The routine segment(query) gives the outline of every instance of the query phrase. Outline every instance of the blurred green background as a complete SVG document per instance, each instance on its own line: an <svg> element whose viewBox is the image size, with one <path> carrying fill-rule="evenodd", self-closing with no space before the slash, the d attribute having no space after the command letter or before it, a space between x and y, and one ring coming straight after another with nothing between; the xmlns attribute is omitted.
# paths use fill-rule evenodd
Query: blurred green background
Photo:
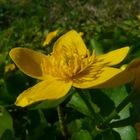
<svg viewBox="0 0 140 140"><path fill-rule="evenodd" d="M59 126L55 102L53 103L55 107L48 109L47 105L41 106L34 109L28 108L21 108L14 106L15 99L22 91L35 84L37 81L25 75L16 68L6 70L6 66L12 63L12 62L8 54L11 48L18 47L26 47L48 54L52 48L42 46L46 35L51 31L59 29L61 34L73 29L84 33L83 38L89 50L97 49L96 50L98 54L104 53L114 49L120 48L126 46L130 46L131 50L128 56L122 64L128 63L134 58L140 56L140 18L136 17L140 14L140 1L138 0L75 0L4 0L0 0L0 140L42 140L40 139L48 140L64 140ZM104 140L109 138L111 140L136 140L136 131L134 125L139 119L139 100L132 104L127 106L121 115L120 119L133 115L133 121L129 121L126 127L124 126L107 131L104 135L95 133L94 128L94 120L90 119L90 114L77 94L74 96L70 97L62 103L64 121L68 130L68 135L70 140ZM130 86L128 85L115 88L116 89L96 90L87 90L87 94L95 105L95 110L104 116L108 115L121 100L128 94Z"/></svg>

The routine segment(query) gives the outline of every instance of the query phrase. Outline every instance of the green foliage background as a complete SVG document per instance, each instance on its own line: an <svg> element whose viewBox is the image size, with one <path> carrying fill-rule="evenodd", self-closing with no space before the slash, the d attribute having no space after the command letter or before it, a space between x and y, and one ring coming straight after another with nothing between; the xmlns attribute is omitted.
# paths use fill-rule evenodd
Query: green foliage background
<svg viewBox="0 0 140 140"><path fill-rule="evenodd" d="M95 130L95 121L89 110L83 101L78 95L78 91L72 89L73 96L69 96L66 100L62 99L58 101L50 102L45 102L26 108L21 108L14 106L14 103L18 94L35 84L37 81L25 75L17 69L7 72L4 71L6 65L12 63L11 59L9 57L8 53L11 48L18 47L27 47L47 54L51 50L42 46L44 40L47 33L56 29L60 29L61 34L72 29L83 32L84 34L83 38L90 50L96 49L98 54L102 53L125 46L130 46L131 50L128 56L122 64L128 63L134 58L140 56L140 20L137 19L137 15L140 14L140 0L116 0L118 1L110 0L66 0L21 0L0 0L0 140L38 140L42 139L47 140L62 140L63 138L60 128L57 115L56 106L64 101L61 105L63 112L64 122L67 128L68 136L70 140L109 140L136 140L136 131L134 127L134 124L139 121L139 99L130 104L118 115L118 121L127 117L131 117L132 118L115 125L115 128L106 130L107 131L101 132ZM93 104L94 110L105 117L119 104L121 100L127 96L130 91L131 85L123 86L112 89L106 89L86 90L86 95Z"/></svg>

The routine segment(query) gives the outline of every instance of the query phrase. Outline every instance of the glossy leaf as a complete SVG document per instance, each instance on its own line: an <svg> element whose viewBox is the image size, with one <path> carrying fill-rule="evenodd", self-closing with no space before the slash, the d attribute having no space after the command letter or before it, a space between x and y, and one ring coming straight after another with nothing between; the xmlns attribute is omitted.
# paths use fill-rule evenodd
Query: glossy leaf
<svg viewBox="0 0 140 140"><path fill-rule="evenodd" d="M121 140L136 140L136 132L134 128L135 127L129 126L124 126L126 127L114 128L115 132L116 131L120 134Z"/></svg>
<svg viewBox="0 0 140 140"><path fill-rule="evenodd" d="M10 130L14 133L13 125L13 121L11 116L10 115L4 107L0 106L0 112L1 110L0 115L0 138L2 136L5 131L6 130Z"/></svg>
<svg viewBox="0 0 140 140"><path fill-rule="evenodd" d="M107 95L113 100L116 106L127 96L128 96L128 94L126 90L125 86L121 86L117 88L104 90ZM136 138L136 132L134 128L135 127L129 126L126 126L122 127L114 128L115 131L118 132L122 140L135 140ZM115 120L118 121L122 119L124 119L130 116L130 107L132 107L132 104L130 103L119 113L120 119ZM128 123L130 123L129 121ZM106 92L107 91L109 92Z"/></svg>
<svg viewBox="0 0 140 140"><path fill-rule="evenodd" d="M73 134L71 140L92 140L92 138L90 134L87 130L81 130L78 132Z"/></svg>
<svg viewBox="0 0 140 140"><path fill-rule="evenodd" d="M114 135L113 134L112 130L108 130L102 134L102 140L116 140Z"/></svg>
<svg viewBox="0 0 140 140"><path fill-rule="evenodd" d="M69 107L73 108L87 116L89 116L93 117L93 116L90 111L86 104L80 96L79 94L85 94L83 93L74 93L71 99L67 105L67 107ZM99 112L100 108L99 110L98 106L91 101L90 97L89 98L87 93L86 97L87 95L87 99L88 97L90 100L89 101L91 102L93 109L94 107L95 112Z"/></svg>
<svg viewBox="0 0 140 140"><path fill-rule="evenodd" d="M98 55L103 53L103 49L99 43L99 42L94 39L91 39L90 41L90 45L89 45L92 52L95 48L96 51L97 56Z"/></svg>
<svg viewBox="0 0 140 140"><path fill-rule="evenodd" d="M104 89L103 91L114 103L116 107L127 95L128 97L128 93L125 87L126 86L119 86L121 87L106 89ZM130 116L129 108L133 106L130 104L129 104L118 114L120 115L120 119L123 119Z"/></svg>

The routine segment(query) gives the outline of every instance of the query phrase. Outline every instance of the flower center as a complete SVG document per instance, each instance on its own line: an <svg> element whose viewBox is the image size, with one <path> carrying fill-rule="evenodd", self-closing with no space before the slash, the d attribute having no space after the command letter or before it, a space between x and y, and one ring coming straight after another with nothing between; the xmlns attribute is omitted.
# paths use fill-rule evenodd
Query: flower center
<svg viewBox="0 0 140 140"><path fill-rule="evenodd" d="M63 79L67 79L72 80L74 76L82 72L83 71L92 64L94 63L95 58L95 54L94 52L91 56L89 53L89 52L84 56L80 56L79 54L74 52L72 53L63 53L59 52L62 54L51 54L46 61L46 59L43 60L41 64L42 70L43 75L50 75L54 77L57 77Z"/></svg>

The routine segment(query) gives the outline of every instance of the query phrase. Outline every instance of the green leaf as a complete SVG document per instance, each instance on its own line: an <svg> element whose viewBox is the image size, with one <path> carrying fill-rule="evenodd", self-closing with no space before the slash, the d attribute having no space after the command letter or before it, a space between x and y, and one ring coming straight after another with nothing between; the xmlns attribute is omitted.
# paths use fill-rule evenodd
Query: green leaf
<svg viewBox="0 0 140 140"><path fill-rule="evenodd" d="M102 135L102 137L103 135L102 140L115 140L115 138L113 134L112 130L109 130L105 131Z"/></svg>
<svg viewBox="0 0 140 140"><path fill-rule="evenodd" d="M1 67L2 63L5 63L5 61L7 53L4 52L0 54L0 65Z"/></svg>
<svg viewBox="0 0 140 140"><path fill-rule="evenodd" d="M128 97L128 94L126 90L125 86L120 86L120 87L109 89L104 90L104 91L114 102L116 107L127 95ZM131 126L126 126L122 127L114 128L115 131L118 132L122 140L136 140L136 133L135 129ZM120 119L116 120L118 121L126 118L130 116L130 112L129 111L130 107L132 107L131 103L130 103L119 113Z"/></svg>
<svg viewBox="0 0 140 140"><path fill-rule="evenodd" d="M118 86L120 87L105 89L103 89L103 91L114 103L116 107L118 104L120 104L121 101L127 96L128 96L127 90L126 90L125 86ZM119 114L120 115L120 119L123 119L130 116L129 109L132 105L131 104L130 102Z"/></svg>
<svg viewBox="0 0 140 140"><path fill-rule="evenodd" d="M92 140L92 138L90 134L87 130L80 130L80 131L73 134L71 140Z"/></svg>
<svg viewBox="0 0 140 140"><path fill-rule="evenodd" d="M96 136L99 132L96 131L95 126L96 125L94 120L93 119L89 119L89 117L83 117L85 118L75 119L74 121L74 119L70 122L68 123L67 128L69 135L71 135L71 136L76 133L83 129L86 130L88 130L92 136L92 137L96 137Z"/></svg>
<svg viewBox="0 0 140 140"><path fill-rule="evenodd" d="M0 138L2 136L5 131L5 130L9 129L10 130L14 133L13 125L13 121L11 116L10 115L4 107L0 106L0 112L1 110L0 115Z"/></svg>
<svg viewBox="0 0 140 140"><path fill-rule="evenodd" d="M115 132L116 131L120 134L121 140L136 140L136 133L135 129L131 126L126 126L124 127L114 128Z"/></svg>
<svg viewBox="0 0 140 140"><path fill-rule="evenodd" d="M77 120L72 120L67 126L69 134L73 135L71 134L78 132L79 132L82 127L82 125L83 119L75 119Z"/></svg>
<svg viewBox="0 0 140 140"><path fill-rule="evenodd" d="M69 107L73 108L87 116L92 116L93 117L89 109L83 100L78 93L74 93L70 101L68 102L67 107ZM89 100L92 104L93 109L94 107L95 112L99 112L100 110L96 104L95 104L90 100ZM83 94L82 92L81 94ZM87 95L88 97L88 94Z"/></svg>
<svg viewBox="0 0 140 140"><path fill-rule="evenodd" d="M93 102L100 108L100 114L103 116L107 116L114 108L114 104L112 100L100 90L98 89L92 89L94 90L91 89L89 90L88 90L90 94L91 100Z"/></svg>
<svg viewBox="0 0 140 140"><path fill-rule="evenodd" d="M103 49L99 43L99 42L94 39L91 39L90 41L90 45L89 45L92 52L95 48L96 54L102 54L103 53Z"/></svg>

